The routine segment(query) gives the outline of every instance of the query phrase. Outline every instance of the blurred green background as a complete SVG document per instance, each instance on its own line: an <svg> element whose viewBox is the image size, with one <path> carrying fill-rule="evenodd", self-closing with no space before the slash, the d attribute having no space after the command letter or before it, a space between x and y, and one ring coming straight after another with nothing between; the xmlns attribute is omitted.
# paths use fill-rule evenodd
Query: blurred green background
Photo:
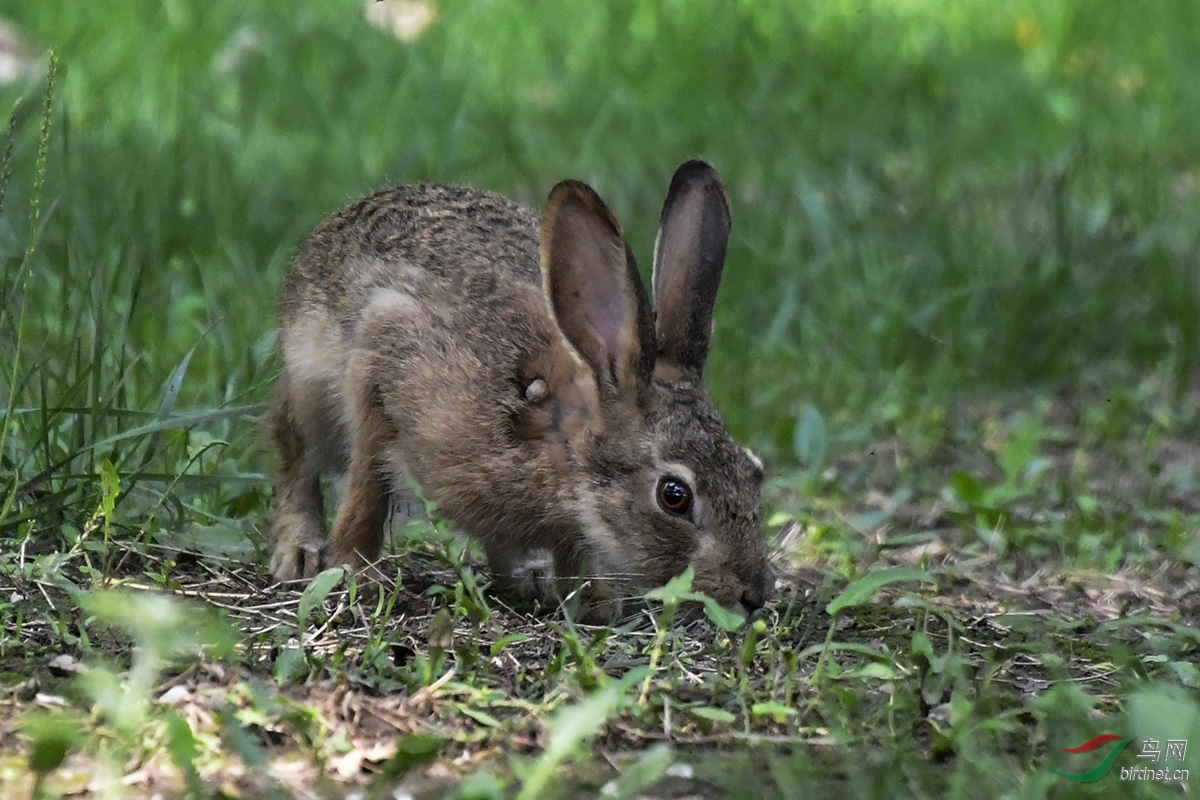
<svg viewBox="0 0 1200 800"><path fill-rule="evenodd" d="M1095 370L1166 370L1182 391L1195 376L1200 325L1200 2L1164 0L1148 8L1122 3L971 0L753 0L364 3L360 1L41 0L0 5L0 19L21 41L6 47L27 69L0 89L0 105L16 107L0 227L0 398L13 397L3 471L27 478L52 465L87 476L94 470L71 454L171 410L211 411L211 423L155 440L130 456L128 439L87 455L172 472L259 470L268 464L253 425L215 412L265 401L276 368L271 352L276 290L290 255L313 225L346 202L388 182L431 180L477 184L539 206L551 184L569 175L590 181L613 206L646 270L666 181L680 160L702 155L725 175L736 211L709 380L732 429L782 467L794 462L794 428L809 404L827 419L835 442L882 434L962 396L1067 382ZM49 49L59 55L39 226L31 233L30 215ZM426 26L401 38L383 17L398 12Z"/></svg>

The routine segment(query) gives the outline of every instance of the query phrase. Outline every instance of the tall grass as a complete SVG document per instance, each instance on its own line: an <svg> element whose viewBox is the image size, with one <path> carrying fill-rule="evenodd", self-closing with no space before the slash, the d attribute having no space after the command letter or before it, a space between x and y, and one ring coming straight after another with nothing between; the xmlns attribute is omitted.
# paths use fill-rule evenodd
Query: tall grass
<svg viewBox="0 0 1200 800"><path fill-rule="evenodd" d="M99 0L86 4L26 3L2 13L35 48L57 48L63 60L44 188L45 225L33 251L28 291L21 284L39 127L29 99L16 112L12 178L0 220L0 290L7 311L0 326L0 362L24 365L0 397L14 399L2 470L27 493L67 491L105 459L146 475L225 474L252 484L263 463L248 417L270 383L274 293L290 252L323 215L382 182L426 179L476 183L538 205L552 182L569 175L589 179L617 210L637 251L646 261L670 170L685 157L702 154L723 170L735 203L735 236L721 300L710 382L735 431L784 461L800 407L814 403L840 430L886 422L961 393L1065 379L1104 361L1173 369L1181 386L1195 373L1200 332L1200 137L1200 85L1191 77L1200 43L1200 6L1189 0L1162 2L1152 14L1122 4L956 1L787 3L645 2L523 4L446 1L434 26L408 44L368 25L358 1L193 4L179 0ZM0 90L1 103L41 96L32 81ZM231 513L257 505L239 490L224 499ZM27 310L18 336L16 303ZM44 487L28 482L49 469Z"/></svg>

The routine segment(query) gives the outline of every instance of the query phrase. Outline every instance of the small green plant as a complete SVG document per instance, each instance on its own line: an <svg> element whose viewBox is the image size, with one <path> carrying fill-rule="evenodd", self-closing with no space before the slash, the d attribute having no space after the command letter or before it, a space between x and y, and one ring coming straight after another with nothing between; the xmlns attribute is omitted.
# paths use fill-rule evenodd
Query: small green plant
<svg viewBox="0 0 1200 800"><path fill-rule="evenodd" d="M531 762L513 762L514 770L522 782L517 797L521 800L542 797L547 786L553 779L554 773L572 758L579 755L583 744L598 733L605 724L619 713L631 700L628 690L642 680L645 670L632 670L620 679L611 682L591 692L579 702L559 708L548 722L547 742L543 753Z"/></svg>
<svg viewBox="0 0 1200 800"><path fill-rule="evenodd" d="M139 754L147 727L165 726L166 748L194 796L203 796L196 765L198 754L195 738L186 720L171 710L161 715L154 711L154 690L164 670L198 658L230 659L241 636L226 622L207 609L156 593L109 590L76 593L75 600L87 615L87 626L97 630L107 627L118 630L135 644L127 667L96 660L84 666L73 681L81 699L103 722L100 741L93 734L88 747L95 749L92 755L107 763L106 772L119 776L122 765ZM79 719L60 714L37 713L27 717L21 730L30 743L29 765L40 786L45 777L61 766L67 755L85 745L84 726Z"/></svg>

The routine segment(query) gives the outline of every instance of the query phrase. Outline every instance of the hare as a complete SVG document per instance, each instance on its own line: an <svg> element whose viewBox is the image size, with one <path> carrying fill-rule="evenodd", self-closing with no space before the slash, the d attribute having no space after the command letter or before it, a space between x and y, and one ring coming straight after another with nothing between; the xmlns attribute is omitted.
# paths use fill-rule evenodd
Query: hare
<svg viewBox="0 0 1200 800"><path fill-rule="evenodd" d="M279 580L309 577L326 565L364 566L380 555L388 509L411 504L410 477L447 520L481 544L498 585L519 589L522 563L534 553L549 553L554 566L549 591L561 598L582 578L592 579L600 596L616 597L663 583L692 565L695 587L731 608L759 609L773 594L774 577L760 529L762 463L730 437L702 381L732 218L727 194L718 173L704 161L690 160L676 170L663 208L653 263L654 312L613 212L586 183L566 179L551 190L543 218L497 194L470 188L426 184L393 186L357 202L320 223L297 254L282 287L280 349L283 366L267 421L279 452L271 570ZM345 472L345 492L328 538L319 479L326 471Z"/></svg>

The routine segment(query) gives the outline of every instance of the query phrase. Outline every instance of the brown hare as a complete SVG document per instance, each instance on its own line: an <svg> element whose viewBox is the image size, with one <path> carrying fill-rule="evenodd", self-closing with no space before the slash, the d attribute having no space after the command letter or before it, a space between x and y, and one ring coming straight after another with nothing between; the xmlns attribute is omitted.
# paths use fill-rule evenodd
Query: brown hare
<svg viewBox="0 0 1200 800"><path fill-rule="evenodd" d="M413 506L410 477L450 523L482 544L497 583L519 589L522 564L537 552L552 556L551 593L563 598L580 578L592 579L599 594L617 598L664 582L693 565L695 586L729 607L759 608L773 593L774 579L760 527L762 464L729 435L703 384L714 307L731 225L730 200L715 169L694 159L676 170L663 208L653 264L654 311L616 218L589 185L569 179L552 188L543 218L502 196L471 188L424 184L390 187L352 205L319 224L297 255L282 287L280 348L283 366L268 419L279 453L271 570L279 580L312 576L325 565L365 565L380 555L389 508ZM328 538L319 478L326 472L345 472L345 490Z"/></svg>

